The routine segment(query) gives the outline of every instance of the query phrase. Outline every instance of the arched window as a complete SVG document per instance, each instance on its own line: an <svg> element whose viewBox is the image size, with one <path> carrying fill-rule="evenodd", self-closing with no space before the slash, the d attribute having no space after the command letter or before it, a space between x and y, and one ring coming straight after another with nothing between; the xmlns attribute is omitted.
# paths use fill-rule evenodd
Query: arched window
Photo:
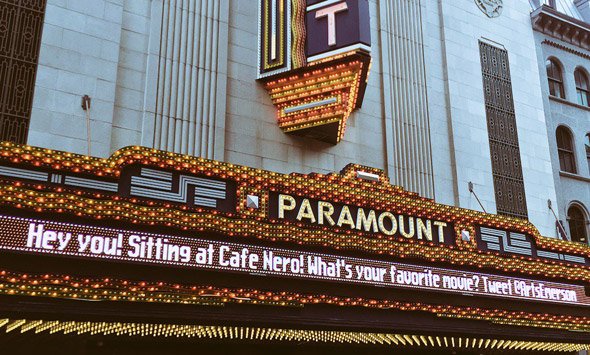
<svg viewBox="0 0 590 355"><path fill-rule="evenodd" d="M588 244L587 235L587 223L584 212L580 207L573 205L568 209L568 220L570 237L572 241Z"/></svg>
<svg viewBox="0 0 590 355"><path fill-rule="evenodd" d="M581 69L579 67L574 73L576 87L578 103L584 106L590 106L590 87L587 74Z"/></svg>
<svg viewBox="0 0 590 355"><path fill-rule="evenodd" d="M589 132L586 136L586 142L585 144L587 161L589 170L589 175L590 173L590 134Z"/></svg>
<svg viewBox="0 0 590 355"><path fill-rule="evenodd" d="M549 85L550 95L561 98L565 98L565 92L564 88L562 71L560 66L555 59L548 59L546 62L546 67Z"/></svg>
<svg viewBox="0 0 590 355"><path fill-rule="evenodd" d="M566 127L561 126L557 128L556 135L557 145L559 158L560 168L561 171L573 173L577 173L575 162L574 150L573 145L572 136L570 132Z"/></svg>

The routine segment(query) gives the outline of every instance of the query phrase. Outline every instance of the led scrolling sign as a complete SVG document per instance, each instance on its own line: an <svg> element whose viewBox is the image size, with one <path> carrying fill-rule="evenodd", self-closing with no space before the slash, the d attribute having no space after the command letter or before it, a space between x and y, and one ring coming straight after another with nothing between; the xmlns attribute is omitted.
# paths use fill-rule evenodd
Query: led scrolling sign
<svg viewBox="0 0 590 355"><path fill-rule="evenodd" d="M353 284L361 284L408 289L414 289L493 297L497 297L577 305L590 306L590 297L586 296L584 287L544 281L415 265L406 263L392 262L257 246L200 239L131 231L0 215L0 249L11 251L130 262L249 274L278 276L300 279L330 281Z"/></svg>

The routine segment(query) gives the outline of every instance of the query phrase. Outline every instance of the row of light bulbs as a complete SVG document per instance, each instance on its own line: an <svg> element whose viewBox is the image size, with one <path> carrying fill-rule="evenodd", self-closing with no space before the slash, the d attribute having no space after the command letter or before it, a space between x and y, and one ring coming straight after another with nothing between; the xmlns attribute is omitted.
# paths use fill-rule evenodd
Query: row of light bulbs
<svg viewBox="0 0 590 355"><path fill-rule="evenodd" d="M165 324L108 322L81 321L35 320L0 318L0 329L4 328L5 332L35 333L66 334L141 337L163 337L239 340L257 341L301 342L344 344L362 344L409 347L497 350L544 351L555 351L566 352L590 350L590 346L586 344L546 342L485 338L479 338L389 333L369 333L344 331L286 329L247 327Z"/></svg>

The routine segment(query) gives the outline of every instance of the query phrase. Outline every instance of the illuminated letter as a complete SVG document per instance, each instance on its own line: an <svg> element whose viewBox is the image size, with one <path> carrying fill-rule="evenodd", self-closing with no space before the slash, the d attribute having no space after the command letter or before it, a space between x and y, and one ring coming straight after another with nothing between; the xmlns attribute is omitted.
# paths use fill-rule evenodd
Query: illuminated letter
<svg viewBox="0 0 590 355"><path fill-rule="evenodd" d="M339 12L347 10L347 6L346 2L343 2L327 7L317 11L315 18L318 19L327 16L328 20L328 45L332 46L336 45L336 29L335 14Z"/></svg>
<svg viewBox="0 0 590 355"><path fill-rule="evenodd" d="M447 224L443 222L436 221L432 223L438 227L438 235L440 244L445 242L444 237L444 227L448 226L447 225Z"/></svg>
<svg viewBox="0 0 590 355"><path fill-rule="evenodd" d="M41 245L43 249L54 249L54 247L49 243L57 241L57 234L56 232L51 230L46 230L48 231L44 231L42 239L42 245Z"/></svg>
<svg viewBox="0 0 590 355"><path fill-rule="evenodd" d="M32 248L34 244L36 248L40 248L41 244L42 237L44 229L44 225L40 223L37 227L34 223L30 223L28 236L27 241L27 247Z"/></svg>
<svg viewBox="0 0 590 355"><path fill-rule="evenodd" d="M340 228L344 224L348 224L352 230L355 228L355 224L349 209L348 206L343 206L337 224Z"/></svg>
<svg viewBox="0 0 590 355"><path fill-rule="evenodd" d="M399 216L399 222L400 232L404 238L410 239L414 237L415 230L414 229L414 218L412 217L408 217L409 226L410 230L407 233L404 229L404 219L402 215Z"/></svg>
<svg viewBox="0 0 590 355"><path fill-rule="evenodd" d="M388 212L385 212L379 215L378 221L379 229L383 234L388 235L392 235L396 233L397 229L397 222L395 217L392 213ZM392 226L390 230L387 230L384 224L384 220L386 216L390 219Z"/></svg>
<svg viewBox="0 0 590 355"><path fill-rule="evenodd" d="M425 234L424 235L428 241L432 241L433 240L432 236L431 221L429 220L426 221L426 226L424 223L421 218L417 218L417 238L419 239L423 239L423 233Z"/></svg>
<svg viewBox="0 0 590 355"><path fill-rule="evenodd" d="M328 222L332 227L335 223L331 216L334 212L334 208L332 204L328 202L320 201L318 204L318 224L323 225L324 223L324 218L325 216L327 222ZM327 206L327 210L323 209Z"/></svg>
<svg viewBox="0 0 590 355"><path fill-rule="evenodd" d="M229 266L230 262L226 260L225 259L225 252L229 252L230 250L231 249L227 246L223 245L219 247L219 264L222 266Z"/></svg>
<svg viewBox="0 0 590 355"><path fill-rule="evenodd" d="M279 194L279 199L279 218L285 218L284 213L284 211L289 211L294 209L296 205L296 202L294 198L288 195ZM286 202L290 202L288 204L284 203Z"/></svg>
<svg viewBox="0 0 590 355"><path fill-rule="evenodd" d="M361 208L359 208L357 214L357 229L361 231L361 227L368 233L372 227L374 233L378 232L378 227L377 222L376 215L374 210L370 210L368 217L365 214L364 210Z"/></svg>
<svg viewBox="0 0 590 355"><path fill-rule="evenodd" d="M299 212L297 216L297 220L301 221L304 217L305 218L309 219L311 223L315 223L316 221L311 205L308 199L304 199L299 210Z"/></svg>
<svg viewBox="0 0 590 355"><path fill-rule="evenodd" d="M140 245L141 237L137 235L131 235L129 238L128 243L130 247L134 248L134 250L133 251L129 250L128 252L128 256L134 258L139 257L140 253ZM79 243L81 239L80 237L83 236L80 234L78 237ZM82 250L82 244L80 250L81 252ZM88 237L88 241L90 240L89 236L86 237Z"/></svg>
<svg viewBox="0 0 590 355"><path fill-rule="evenodd" d="M185 263L186 263L190 261L191 248L188 246L182 246L180 247L180 251L181 261Z"/></svg>

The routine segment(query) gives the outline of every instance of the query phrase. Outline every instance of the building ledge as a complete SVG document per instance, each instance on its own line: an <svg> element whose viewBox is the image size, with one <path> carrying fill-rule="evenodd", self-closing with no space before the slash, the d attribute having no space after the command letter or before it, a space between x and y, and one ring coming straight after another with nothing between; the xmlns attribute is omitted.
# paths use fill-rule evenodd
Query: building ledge
<svg viewBox="0 0 590 355"><path fill-rule="evenodd" d="M534 30L563 41L582 48L590 50L590 25L585 22L561 13L546 5L543 5L531 13L531 17L532 25Z"/></svg>
<svg viewBox="0 0 590 355"><path fill-rule="evenodd" d="M573 54L588 60L590 60L590 54L585 50L579 50L563 44L557 42L549 39L542 40L542 44L554 47L559 49Z"/></svg>
<svg viewBox="0 0 590 355"><path fill-rule="evenodd" d="M576 174L563 171L561 171L559 172L560 176L570 178L576 180L590 183L590 178Z"/></svg>
<svg viewBox="0 0 590 355"><path fill-rule="evenodd" d="M553 101L557 102L570 106L574 107L590 112L590 107L581 105L570 101L566 99L561 98L551 95L549 95L549 99Z"/></svg>

